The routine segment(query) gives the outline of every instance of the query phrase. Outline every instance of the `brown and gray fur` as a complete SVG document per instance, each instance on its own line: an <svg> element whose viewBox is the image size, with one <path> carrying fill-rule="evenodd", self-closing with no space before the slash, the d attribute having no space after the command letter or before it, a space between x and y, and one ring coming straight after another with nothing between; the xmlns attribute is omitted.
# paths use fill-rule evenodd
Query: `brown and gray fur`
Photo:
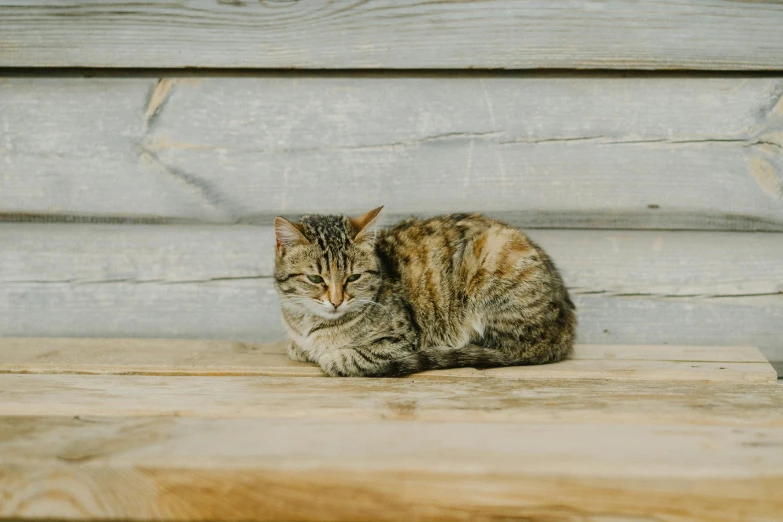
<svg viewBox="0 0 783 522"><path fill-rule="evenodd" d="M275 277L284 319L290 338L289 356L295 360L316 362L330 376L401 376L425 370L466 366L487 367L551 363L566 358L572 349L576 324L575 308L556 267L547 254L520 231L477 214L452 214L424 220L408 219L387 230L376 230L379 208L354 219L341 215L305 215L298 224L278 217L275 221L277 241Z"/></svg>

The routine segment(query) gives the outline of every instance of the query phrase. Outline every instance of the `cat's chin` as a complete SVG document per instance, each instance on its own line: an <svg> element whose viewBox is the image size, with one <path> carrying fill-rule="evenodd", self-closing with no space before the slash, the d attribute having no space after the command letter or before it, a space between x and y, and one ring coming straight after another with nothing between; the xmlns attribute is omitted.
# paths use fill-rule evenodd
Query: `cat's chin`
<svg viewBox="0 0 783 522"><path fill-rule="evenodd" d="M347 310L339 310L335 311L323 310L310 310L320 318L329 321L337 320L344 316L347 312Z"/></svg>

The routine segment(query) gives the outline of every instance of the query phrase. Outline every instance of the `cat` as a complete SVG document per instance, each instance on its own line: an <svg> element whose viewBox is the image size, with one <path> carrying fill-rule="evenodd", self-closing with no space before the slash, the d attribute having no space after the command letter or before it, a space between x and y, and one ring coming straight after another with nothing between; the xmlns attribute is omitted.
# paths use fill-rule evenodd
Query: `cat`
<svg viewBox="0 0 783 522"><path fill-rule="evenodd" d="M343 215L308 215L295 223L278 216L275 220L276 245L275 282L280 298L283 318L291 341L287 351L292 360L316 362L328 376L398 377L426 370L460 367L489 367L551 363L566 358L572 351L576 325L576 311L560 275L550 257L521 231L478 214L452 214L421 220L411 218L383 231L377 226L380 207L354 219Z"/></svg>

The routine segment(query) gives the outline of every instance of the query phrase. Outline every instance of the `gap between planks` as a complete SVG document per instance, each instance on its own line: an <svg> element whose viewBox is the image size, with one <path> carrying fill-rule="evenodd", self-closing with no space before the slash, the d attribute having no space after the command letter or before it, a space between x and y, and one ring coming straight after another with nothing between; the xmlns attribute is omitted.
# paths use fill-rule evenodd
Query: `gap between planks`
<svg viewBox="0 0 783 522"><path fill-rule="evenodd" d="M248 376L259 375L287 377L324 377L317 365L292 361L285 356L285 343L257 344L226 341L145 339L11 338L0 338L0 373L152 375ZM677 380L708 382L776 383L776 372L756 347L578 345L571 359L556 364L484 369L462 368L424 372L411 377L416 379L461 378L540 379Z"/></svg>

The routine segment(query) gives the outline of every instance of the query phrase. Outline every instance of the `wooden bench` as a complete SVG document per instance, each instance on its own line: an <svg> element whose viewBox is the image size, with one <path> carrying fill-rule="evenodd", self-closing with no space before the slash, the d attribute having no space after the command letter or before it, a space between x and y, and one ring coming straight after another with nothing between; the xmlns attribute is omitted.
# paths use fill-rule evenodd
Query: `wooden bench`
<svg viewBox="0 0 783 522"><path fill-rule="evenodd" d="M399 379L327 378L313 365L288 361L279 345L158 340L2 339L0 347L0 518L21 518L171 520L440 520L444 518L501 518L555 520L775 520L783 509L783 386L777 385L775 372L756 348L680 346L578 346L573 359L548 366L434 371Z"/></svg>

